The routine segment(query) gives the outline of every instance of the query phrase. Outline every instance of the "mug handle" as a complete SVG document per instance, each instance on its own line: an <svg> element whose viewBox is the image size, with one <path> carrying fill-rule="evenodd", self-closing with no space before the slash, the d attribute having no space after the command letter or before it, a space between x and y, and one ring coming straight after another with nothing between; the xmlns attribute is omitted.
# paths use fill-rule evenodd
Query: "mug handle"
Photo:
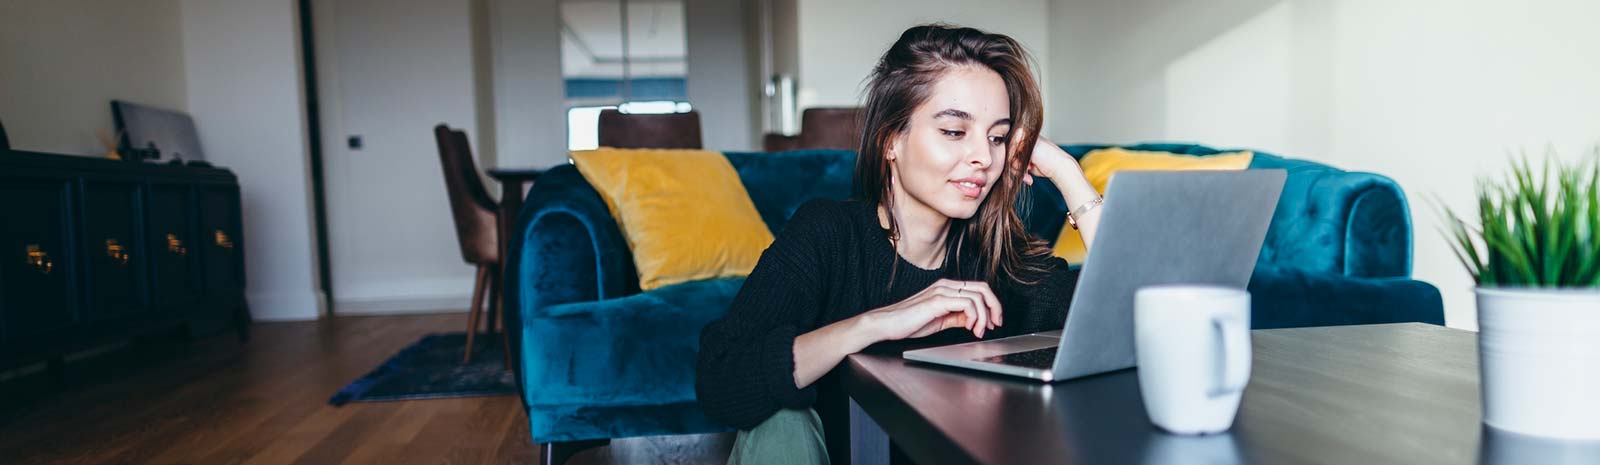
<svg viewBox="0 0 1600 465"><path fill-rule="evenodd" d="M1237 318L1219 316L1212 319L1213 328L1218 336L1221 352L1214 352L1220 368L1220 379L1209 395L1213 397L1230 394L1243 390L1248 381L1251 358L1249 343L1246 330Z"/></svg>

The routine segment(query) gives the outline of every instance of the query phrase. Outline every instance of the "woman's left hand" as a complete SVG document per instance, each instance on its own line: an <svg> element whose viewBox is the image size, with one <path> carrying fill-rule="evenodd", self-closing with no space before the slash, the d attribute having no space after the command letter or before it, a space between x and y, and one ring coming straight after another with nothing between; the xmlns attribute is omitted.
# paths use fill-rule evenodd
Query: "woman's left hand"
<svg viewBox="0 0 1600 465"><path fill-rule="evenodd" d="M1028 185L1032 185L1035 177L1051 178L1053 179L1070 173L1082 178L1082 170L1076 159L1064 151L1057 145L1044 136L1040 136L1033 149L1029 166L1023 180Z"/></svg>

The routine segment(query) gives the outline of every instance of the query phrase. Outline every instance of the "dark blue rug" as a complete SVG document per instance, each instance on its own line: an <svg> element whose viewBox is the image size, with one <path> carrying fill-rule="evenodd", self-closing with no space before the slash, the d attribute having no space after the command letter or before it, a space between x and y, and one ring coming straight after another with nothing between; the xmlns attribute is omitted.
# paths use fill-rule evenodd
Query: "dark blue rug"
<svg viewBox="0 0 1600 465"><path fill-rule="evenodd" d="M481 334L475 337L472 363L461 364L465 342L465 333L429 334L405 348L371 372L340 390L328 402L336 407L352 401L360 402L503 395L511 395L517 392L512 372L506 370L500 336Z"/></svg>

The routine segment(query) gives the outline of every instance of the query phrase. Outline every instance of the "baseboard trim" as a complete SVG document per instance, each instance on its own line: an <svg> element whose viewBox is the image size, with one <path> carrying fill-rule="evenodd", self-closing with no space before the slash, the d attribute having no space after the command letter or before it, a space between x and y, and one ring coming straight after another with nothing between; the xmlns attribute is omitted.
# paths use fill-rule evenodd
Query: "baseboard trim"
<svg viewBox="0 0 1600 465"><path fill-rule="evenodd" d="M318 319L322 306L315 291L299 292L251 293L246 295L253 321L305 321Z"/></svg>

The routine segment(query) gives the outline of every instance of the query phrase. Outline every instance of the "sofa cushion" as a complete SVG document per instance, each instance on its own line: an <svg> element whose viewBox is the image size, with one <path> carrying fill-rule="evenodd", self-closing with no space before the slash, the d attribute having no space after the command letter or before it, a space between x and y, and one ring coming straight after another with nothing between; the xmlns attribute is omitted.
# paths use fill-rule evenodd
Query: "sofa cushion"
<svg viewBox="0 0 1600 465"><path fill-rule="evenodd" d="M777 234L799 206L812 199L845 199L850 197L856 153L846 150L797 150L777 153L729 152L725 154L737 172L762 219L773 233Z"/></svg>
<svg viewBox="0 0 1600 465"><path fill-rule="evenodd" d="M747 275L754 267L762 252L773 240L773 235L762 221L737 173L722 154L697 150L601 149L590 151L578 151L571 154L577 168L605 199L626 238L638 271L640 288L646 290L693 280Z"/></svg>

